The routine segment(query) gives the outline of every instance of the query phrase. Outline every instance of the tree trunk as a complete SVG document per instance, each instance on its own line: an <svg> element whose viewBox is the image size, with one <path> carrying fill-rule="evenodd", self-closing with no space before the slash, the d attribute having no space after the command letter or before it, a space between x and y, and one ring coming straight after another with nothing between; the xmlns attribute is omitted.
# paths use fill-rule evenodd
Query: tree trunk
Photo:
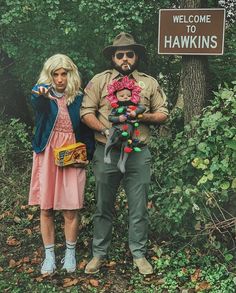
<svg viewBox="0 0 236 293"><path fill-rule="evenodd" d="M200 114L207 100L207 93L208 95L207 86L207 81L208 61L206 56L182 56L182 80L183 86L182 91L184 102L184 123L186 124L190 122L193 117Z"/></svg>
<svg viewBox="0 0 236 293"><path fill-rule="evenodd" d="M181 78L182 86L180 89L183 96L184 104L184 123L185 125L190 122L195 115L199 115L206 103L207 98L208 94L207 85L208 61L208 57L206 56L188 55L190 56L182 56L182 71ZM181 8L198 8L203 7L203 2L206 6L207 1L195 0L181 0Z"/></svg>

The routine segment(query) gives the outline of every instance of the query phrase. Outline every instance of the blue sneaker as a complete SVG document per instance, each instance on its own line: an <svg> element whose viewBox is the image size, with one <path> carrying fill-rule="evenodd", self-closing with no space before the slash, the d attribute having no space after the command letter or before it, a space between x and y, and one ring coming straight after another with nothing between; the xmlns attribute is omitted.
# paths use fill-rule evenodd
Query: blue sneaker
<svg viewBox="0 0 236 293"><path fill-rule="evenodd" d="M61 264L62 263L64 264L62 268L62 269L66 269L67 272L74 272L76 269L76 262L75 253L75 249L66 249L65 257L61 260Z"/></svg>
<svg viewBox="0 0 236 293"><path fill-rule="evenodd" d="M56 268L55 262L55 258L52 256L47 256L44 260L42 264L41 270L41 274L50 274L54 273L54 272Z"/></svg>

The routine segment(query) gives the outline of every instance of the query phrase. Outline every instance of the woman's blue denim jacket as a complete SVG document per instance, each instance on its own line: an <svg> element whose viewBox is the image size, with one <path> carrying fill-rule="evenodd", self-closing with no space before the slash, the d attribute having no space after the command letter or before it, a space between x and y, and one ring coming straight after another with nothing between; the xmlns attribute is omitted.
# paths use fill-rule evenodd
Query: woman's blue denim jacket
<svg viewBox="0 0 236 293"><path fill-rule="evenodd" d="M55 124L58 112L58 106L55 101L36 94L31 94L31 101L35 114L35 131L34 136L32 142L33 150L37 153L43 152L49 140L50 136ZM82 142L86 144L87 150L88 159L91 160L93 155L95 145L94 142L94 135L93 131L84 124L82 122L79 115L81 103L82 103L83 95L79 94L72 103L68 106L68 110L70 118L72 123L73 129L75 134L76 142ZM39 85L35 85L33 89L34 91L38 91ZM47 87L47 85L40 84L40 86L44 86Z"/></svg>

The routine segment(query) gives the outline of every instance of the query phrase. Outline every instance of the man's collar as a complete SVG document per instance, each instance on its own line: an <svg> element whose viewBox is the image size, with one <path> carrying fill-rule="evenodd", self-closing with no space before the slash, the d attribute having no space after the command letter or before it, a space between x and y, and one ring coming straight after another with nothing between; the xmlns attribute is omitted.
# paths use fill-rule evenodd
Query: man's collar
<svg viewBox="0 0 236 293"><path fill-rule="evenodd" d="M135 69L129 76L133 78L133 79L137 81L139 77L137 69Z"/></svg>
<svg viewBox="0 0 236 293"><path fill-rule="evenodd" d="M120 73L120 72L113 68L112 73L112 77L111 75L112 80L115 79L117 79L122 77L125 76ZM135 79L136 81L138 78L138 72L136 69L128 75L130 77Z"/></svg>
<svg viewBox="0 0 236 293"><path fill-rule="evenodd" d="M113 80L114 79L118 79L119 77L123 77L123 76L120 72L113 68L112 73L111 79Z"/></svg>

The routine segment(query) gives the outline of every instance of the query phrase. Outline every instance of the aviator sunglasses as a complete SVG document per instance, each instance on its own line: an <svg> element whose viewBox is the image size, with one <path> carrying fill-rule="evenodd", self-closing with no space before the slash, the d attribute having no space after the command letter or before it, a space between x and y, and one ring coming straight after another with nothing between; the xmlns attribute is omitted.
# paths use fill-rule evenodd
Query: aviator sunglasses
<svg viewBox="0 0 236 293"><path fill-rule="evenodd" d="M129 51L127 52L120 52L115 54L115 57L120 60L124 57L125 54L128 58L133 58L135 55L134 51Z"/></svg>

